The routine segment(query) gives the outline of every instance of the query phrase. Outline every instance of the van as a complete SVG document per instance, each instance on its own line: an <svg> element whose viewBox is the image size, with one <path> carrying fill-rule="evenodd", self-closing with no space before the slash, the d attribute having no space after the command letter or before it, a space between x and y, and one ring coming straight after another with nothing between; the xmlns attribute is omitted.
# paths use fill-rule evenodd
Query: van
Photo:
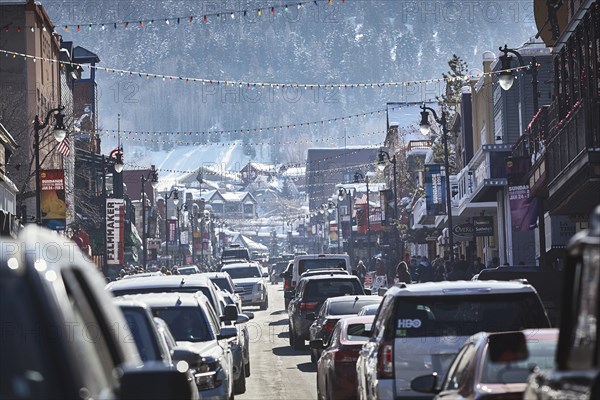
<svg viewBox="0 0 600 400"><path fill-rule="evenodd" d="M330 269L334 268L346 270L350 275L351 273L350 257L346 254L312 254L308 255L301 255L295 256L292 271L292 283L291 281L292 288L295 288L303 273L309 270L326 269Z"/></svg>

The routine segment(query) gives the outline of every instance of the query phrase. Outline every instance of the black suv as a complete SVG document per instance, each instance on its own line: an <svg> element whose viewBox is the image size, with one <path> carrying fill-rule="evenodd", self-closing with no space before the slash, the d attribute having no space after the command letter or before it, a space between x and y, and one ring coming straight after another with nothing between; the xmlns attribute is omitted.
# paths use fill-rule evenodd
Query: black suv
<svg viewBox="0 0 600 400"><path fill-rule="evenodd" d="M317 275L300 279L295 294L288 307L289 323L289 337L290 345L298 349L304 347L304 341L309 339L309 328L314 320L314 316L318 313L322 305L328 298L346 295L364 295L365 293L360 281L356 276L346 275L338 275L330 274L328 275Z"/></svg>

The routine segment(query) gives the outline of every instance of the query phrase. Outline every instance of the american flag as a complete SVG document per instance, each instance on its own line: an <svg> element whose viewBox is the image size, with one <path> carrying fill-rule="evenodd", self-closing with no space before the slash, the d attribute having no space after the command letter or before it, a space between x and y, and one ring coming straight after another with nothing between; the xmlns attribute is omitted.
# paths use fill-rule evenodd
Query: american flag
<svg viewBox="0 0 600 400"><path fill-rule="evenodd" d="M59 144L57 147L57 151L63 155L63 156L67 157L70 155L71 149L71 145L69 140L66 136Z"/></svg>

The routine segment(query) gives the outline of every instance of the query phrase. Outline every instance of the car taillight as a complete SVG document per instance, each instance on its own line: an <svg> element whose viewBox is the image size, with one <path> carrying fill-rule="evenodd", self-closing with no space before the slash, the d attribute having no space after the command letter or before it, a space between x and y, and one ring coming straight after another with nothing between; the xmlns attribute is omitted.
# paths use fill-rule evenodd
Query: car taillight
<svg viewBox="0 0 600 400"><path fill-rule="evenodd" d="M306 303L300 303L300 305L299 306L301 310L313 310L318 307L318 302L310 302Z"/></svg>
<svg viewBox="0 0 600 400"><path fill-rule="evenodd" d="M384 341L380 346L378 352L377 374L378 378L394 378L394 369L393 358L394 360L393 343L390 341Z"/></svg>
<svg viewBox="0 0 600 400"><path fill-rule="evenodd" d="M329 333L332 332L334 328L337 321L338 320L327 320L325 324L323 325L322 330Z"/></svg>
<svg viewBox="0 0 600 400"><path fill-rule="evenodd" d="M341 346L335 353L334 357L336 362L341 363L356 363L358 356L358 350Z"/></svg>

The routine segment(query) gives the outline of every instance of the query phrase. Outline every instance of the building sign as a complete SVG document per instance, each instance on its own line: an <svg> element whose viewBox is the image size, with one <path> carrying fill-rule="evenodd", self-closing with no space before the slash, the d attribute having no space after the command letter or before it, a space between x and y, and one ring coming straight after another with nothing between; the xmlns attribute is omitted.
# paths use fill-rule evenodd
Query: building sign
<svg viewBox="0 0 600 400"><path fill-rule="evenodd" d="M173 246L177 245L178 241L177 240L177 221L175 220L168 220L167 223L167 231L166 242L167 240L169 246Z"/></svg>
<svg viewBox="0 0 600 400"><path fill-rule="evenodd" d="M426 208L428 216L446 215L445 206L445 175L442 166L438 164L429 164L424 167L425 175Z"/></svg>
<svg viewBox="0 0 600 400"><path fill-rule="evenodd" d="M549 251L553 248L566 247L569 241L577 231L576 220L571 217L573 216L558 215L549 217L546 218L546 251Z"/></svg>
<svg viewBox="0 0 600 400"><path fill-rule="evenodd" d="M469 241L473 239L474 233L474 226L470 223L462 223L464 224L453 225L453 231L454 239L457 241Z"/></svg>
<svg viewBox="0 0 600 400"><path fill-rule="evenodd" d="M473 217L473 226L474 230L473 232L473 236L478 237L489 236L493 236L494 232L493 217L491 216L482 216L478 217Z"/></svg>
<svg viewBox="0 0 600 400"><path fill-rule="evenodd" d="M107 265L122 265L124 262L124 229L125 199L106 199L106 243Z"/></svg>
<svg viewBox="0 0 600 400"><path fill-rule="evenodd" d="M526 231L535 229L538 211L538 202L537 198L530 198L529 185L521 185L517 186L509 186L509 200L511 215L512 231Z"/></svg>
<svg viewBox="0 0 600 400"><path fill-rule="evenodd" d="M49 229L58 230L66 230L66 211L64 175L64 170L42 170L40 173L40 196L41 224Z"/></svg>

